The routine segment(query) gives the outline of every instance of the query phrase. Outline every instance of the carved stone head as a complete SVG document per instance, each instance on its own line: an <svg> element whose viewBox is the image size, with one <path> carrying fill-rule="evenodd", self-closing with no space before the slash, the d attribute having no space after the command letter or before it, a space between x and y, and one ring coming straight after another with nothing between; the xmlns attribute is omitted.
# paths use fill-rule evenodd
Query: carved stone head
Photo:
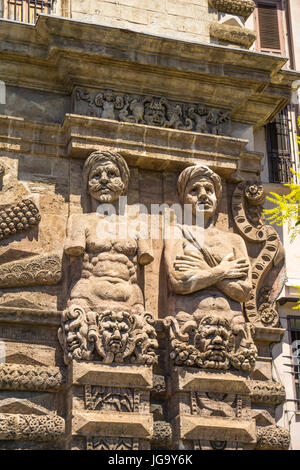
<svg viewBox="0 0 300 470"><path fill-rule="evenodd" d="M166 104L166 100L162 98L159 99L148 97L144 101L145 106L144 111L144 116L145 122L149 125L163 127L166 121L166 110L167 112Z"/></svg>
<svg viewBox="0 0 300 470"><path fill-rule="evenodd" d="M232 347L232 332L229 320L228 319L212 314L208 314L203 317L198 326L198 330L195 339L195 346L199 349L201 356L203 362L211 362L213 367L217 367L219 365L227 365L229 362L229 354Z"/></svg>
<svg viewBox="0 0 300 470"><path fill-rule="evenodd" d="M115 152L105 151L95 151L88 157L84 165L83 176L86 190L90 195L93 198L102 203L110 203L117 200L122 194L126 193L129 179L129 170L126 162L121 155Z"/></svg>
<svg viewBox="0 0 300 470"><path fill-rule="evenodd" d="M221 178L209 168L206 165L198 165L190 166L183 170L178 179L178 184L177 186L181 201L184 204L190 204L192 207L192 211L194 215L204 212L204 218L211 218L215 213L222 194L222 189Z"/></svg>
<svg viewBox="0 0 300 470"><path fill-rule="evenodd" d="M124 352L126 348L129 338L129 334L132 328L132 323L129 312L108 312L102 316L100 322L101 335L103 348L106 353L119 354Z"/></svg>

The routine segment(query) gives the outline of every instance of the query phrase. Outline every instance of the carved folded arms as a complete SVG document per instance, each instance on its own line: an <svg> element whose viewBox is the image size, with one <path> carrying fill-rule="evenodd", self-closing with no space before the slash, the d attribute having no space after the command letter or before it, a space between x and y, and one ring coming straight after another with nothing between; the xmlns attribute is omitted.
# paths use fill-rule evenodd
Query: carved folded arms
<svg viewBox="0 0 300 470"><path fill-rule="evenodd" d="M174 293L186 295L214 286L226 295L235 300L241 302L248 300L251 289L251 268L245 244L239 235L218 232L213 235L218 238L223 237L224 240L223 255L215 254L213 248L207 248L196 243L192 245L185 237L183 232L181 239L174 239L165 241L165 259L169 281L169 287ZM216 240L216 244L219 244L219 240Z"/></svg>

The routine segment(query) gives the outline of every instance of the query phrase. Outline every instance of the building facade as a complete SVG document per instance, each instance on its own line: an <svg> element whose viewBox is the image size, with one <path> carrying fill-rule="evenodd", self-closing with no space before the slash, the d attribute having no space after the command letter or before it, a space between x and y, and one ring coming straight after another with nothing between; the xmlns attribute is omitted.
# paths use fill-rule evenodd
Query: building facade
<svg viewBox="0 0 300 470"><path fill-rule="evenodd" d="M300 247L299 236L291 243L287 224L276 228L286 250L286 277L285 284L277 302L281 324L285 331L281 345L277 344L273 347L274 365L273 373L285 386L287 396L284 404L277 409L277 421L291 432L291 449L300 449L299 432L299 368L297 360L298 348L298 329L299 315L298 310L292 309L299 297L299 292L295 286L299 286L300 274L300 266L297 258ZM264 152L262 179L266 193L273 192L280 194L286 194L290 190L283 185L291 181L290 167L299 172L299 151L296 138L299 133L297 126L297 118L299 114L299 92L295 92L289 104L277 117L273 122L257 132L255 148ZM267 1L257 2L257 8L248 23L249 27L255 28L259 39L252 45L253 49L264 51L268 51L288 57L288 61L285 67L294 70L299 70L300 62L300 51L299 36L297 32L297 23L300 13L300 8L297 1ZM266 207L270 208L272 204L267 202Z"/></svg>
<svg viewBox="0 0 300 470"><path fill-rule="evenodd" d="M264 189L282 188L282 178L287 180L291 147L294 141L300 75L297 71L297 37L286 33L296 29L296 0L283 8L276 2L245 0L100 0L93 2L0 0L0 119L1 135L0 290L0 449L68 449L107 450L182 449L193 450L297 448L296 376L284 374L285 356L290 347L288 321L296 291L289 287L298 274L289 268L294 247L287 245L287 236L263 222ZM278 25L270 40L265 33L264 19ZM292 340L297 339L297 321L292 321ZM288 121L287 134L280 134L282 121ZM286 248L287 272L285 266L283 244ZM294 168L298 165L294 146Z"/></svg>

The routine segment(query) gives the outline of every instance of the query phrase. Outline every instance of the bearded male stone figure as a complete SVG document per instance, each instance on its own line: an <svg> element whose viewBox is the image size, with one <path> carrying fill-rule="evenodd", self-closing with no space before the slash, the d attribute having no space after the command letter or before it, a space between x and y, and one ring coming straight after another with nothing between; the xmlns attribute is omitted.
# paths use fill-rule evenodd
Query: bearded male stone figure
<svg viewBox="0 0 300 470"><path fill-rule="evenodd" d="M226 341L226 348L216 343L209 346L211 356L215 358L215 368L224 368L230 356L233 367L241 367L246 371L254 366L256 350L252 340L250 331L242 312L242 303L248 301L251 291L251 267L244 241L239 235L218 229L215 225L218 205L222 192L221 178L209 168L203 165L197 165L186 168L180 175L178 181L178 191L182 204L189 204L192 209L193 220L191 225L184 224L176 226L172 238L165 241L165 260L171 294L168 301L169 313L174 318L171 337L176 344L174 359L178 353L177 364L187 360L189 364L203 366L203 357L205 350L196 344L196 337L200 335L204 327L202 320L206 316L205 330L211 320L212 332L217 324L229 322L233 339ZM183 354L186 344L178 342L178 338L184 338L189 331L188 345L194 345L193 359ZM203 216L203 226L197 226L196 219L201 212ZM222 349L222 354L217 353L217 349ZM207 367L213 367L211 362ZM239 355L240 360L235 359Z"/></svg>
<svg viewBox="0 0 300 470"><path fill-rule="evenodd" d="M126 193L129 179L129 170L124 158L115 152L103 151L95 151L87 158L83 170L84 189L89 197L86 202L85 213L81 215L75 214L70 217L67 230L67 239L65 245L65 254L83 259L79 278L73 281L67 309L64 313L60 338L65 350L65 360L75 359L90 359L95 349L104 362L123 362L129 354L134 353L135 343L139 340L139 349L137 362L150 362L154 360L152 348L156 347L155 332L151 325L151 316L144 313L144 301L143 294L138 282L138 264L145 265L152 262L153 258L148 239L142 239L139 232L130 229L130 235L121 228L127 226L126 215L119 214L117 204L120 196ZM104 204L114 204L117 211L107 218L103 211L97 210Z"/></svg>

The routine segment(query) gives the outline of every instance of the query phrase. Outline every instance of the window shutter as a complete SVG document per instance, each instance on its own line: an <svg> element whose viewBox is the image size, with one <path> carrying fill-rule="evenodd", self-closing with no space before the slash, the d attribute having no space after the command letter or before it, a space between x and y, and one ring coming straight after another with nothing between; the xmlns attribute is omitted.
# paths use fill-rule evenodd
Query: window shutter
<svg viewBox="0 0 300 470"><path fill-rule="evenodd" d="M258 3L257 7L258 11L259 30L260 38L260 48L275 51L281 51L280 34L278 16L278 10L276 4L268 4Z"/></svg>

